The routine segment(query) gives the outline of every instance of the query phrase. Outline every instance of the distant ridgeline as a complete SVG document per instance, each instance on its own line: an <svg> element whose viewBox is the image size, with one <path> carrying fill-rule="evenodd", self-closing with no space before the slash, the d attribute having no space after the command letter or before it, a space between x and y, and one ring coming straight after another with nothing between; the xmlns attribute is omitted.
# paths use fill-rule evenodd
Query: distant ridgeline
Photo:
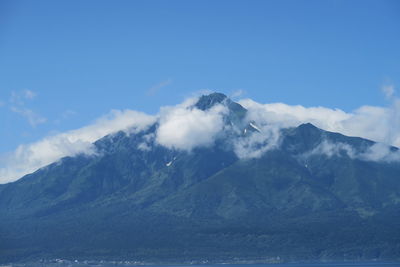
<svg viewBox="0 0 400 267"><path fill-rule="evenodd" d="M153 138L160 126L158 122L139 133L131 134L120 132L102 138L94 144L99 153L65 158L9 184L0 185L0 262L30 261L55 258L76 259L121 259L154 262L226 261L233 262L240 260L275 261L308 260L400 260L400 162L393 160L371 160L368 156L370 149L377 144L372 141L325 131L309 124L275 130L247 119L247 110L222 94L215 93L203 96L187 109L200 115L219 114L221 131L215 133L213 141L186 149L162 144Z"/></svg>

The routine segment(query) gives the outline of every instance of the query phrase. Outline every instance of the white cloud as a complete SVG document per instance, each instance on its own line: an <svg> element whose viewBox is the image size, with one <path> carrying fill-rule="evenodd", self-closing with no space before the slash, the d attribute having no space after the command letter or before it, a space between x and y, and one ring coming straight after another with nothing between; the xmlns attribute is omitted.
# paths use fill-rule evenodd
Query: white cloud
<svg viewBox="0 0 400 267"><path fill-rule="evenodd" d="M168 79L161 82L153 86L147 90L147 94L151 96L152 96L158 93L158 91L167 86L171 84L172 83L172 79L168 78Z"/></svg>
<svg viewBox="0 0 400 267"><path fill-rule="evenodd" d="M357 156L360 158L364 160L371 161L378 161L391 162L400 161L400 152L399 150L395 151L391 150L390 146L386 145L382 143L375 143L375 144L368 148L367 151Z"/></svg>
<svg viewBox="0 0 400 267"><path fill-rule="evenodd" d="M376 143L369 147L363 152L358 151L350 145L340 142L333 142L326 140L324 140L312 150L301 156L306 158L311 155L325 155L329 157L337 156L341 156L346 153L350 158L355 159L359 159L364 161L385 162L396 162L400 161L400 150L394 150L389 146L385 144L381 143Z"/></svg>
<svg viewBox="0 0 400 267"><path fill-rule="evenodd" d="M236 138L233 141L234 151L239 158L257 158L263 155L266 151L277 148L280 143L280 128L270 125L265 125L261 126L256 126L257 128L261 127L260 131L250 132L246 130L246 132L244 136Z"/></svg>
<svg viewBox="0 0 400 267"><path fill-rule="evenodd" d="M239 97L241 97L246 93L245 90L239 89L235 91L230 95L231 100L232 99L235 99Z"/></svg>
<svg viewBox="0 0 400 267"><path fill-rule="evenodd" d="M261 104L249 99L245 99L238 102L249 110L248 115L250 119L255 121L259 124L273 124L282 127L292 127L297 126L303 123L311 123L320 128L329 131L338 132L350 136L357 136L380 142L386 143L391 145L400 146L400 100L394 99L389 107L385 107L363 106L352 112L348 113L338 109L331 109L323 107L315 107L291 106L283 103Z"/></svg>
<svg viewBox="0 0 400 267"><path fill-rule="evenodd" d="M11 94L10 99L10 103L14 105L19 105L23 106L25 104L25 100L31 100L35 98L37 94L34 91L26 89L25 90L17 91L12 91Z"/></svg>
<svg viewBox="0 0 400 267"><path fill-rule="evenodd" d="M389 99L393 97L395 92L395 89L393 85L385 85L384 87L383 85L381 89L382 91L385 95Z"/></svg>
<svg viewBox="0 0 400 267"><path fill-rule="evenodd" d="M15 91L13 91L12 90L11 95L9 99L9 103L13 105L24 105L23 98L21 95L22 94Z"/></svg>
<svg viewBox="0 0 400 267"><path fill-rule="evenodd" d="M310 122L321 128L328 129L336 129L340 128L340 122L347 119L351 116L343 111L336 109L330 109L322 107L315 107L307 108L299 105L295 106L292 106L282 103L261 104L249 99L245 99L238 102L248 110L248 116L250 120L254 120L259 124L271 124L278 125L281 127L293 127L301 124Z"/></svg>
<svg viewBox="0 0 400 267"><path fill-rule="evenodd" d="M35 98L36 97L36 93L34 91L30 90L25 90L21 91L12 91L11 94L9 102L10 103L10 107L9 107L11 111L20 115L25 118L32 127L34 127L38 125L46 122L47 120L46 118L40 115L31 109L26 107L25 100L31 100Z"/></svg>
<svg viewBox="0 0 400 267"><path fill-rule="evenodd" d="M400 161L400 152L391 151L389 145L400 147L400 99L394 97L394 87L390 86L385 89L386 95L390 101L390 105L386 107L368 106L363 106L351 112L347 113L338 109L331 109L323 107L315 107L291 106L283 103L261 104L249 99L245 99L238 102L248 109L248 120L253 120L259 125L267 125L280 128L291 127L295 127L303 123L311 123L324 130L341 133L348 136L358 136L378 142L363 153L357 153L349 145L341 143L331 143L325 140L311 152L332 156L344 152L353 158L358 158L363 160L392 162L393 161Z"/></svg>
<svg viewBox="0 0 400 267"><path fill-rule="evenodd" d="M33 110L23 107L11 106L10 109L13 112L19 114L28 120L29 124L33 127L46 122L47 120L45 117L41 116L33 111Z"/></svg>
<svg viewBox="0 0 400 267"><path fill-rule="evenodd" d="M354 151L353 147L348 144L342 143L341 142L333 143L327 140L323 140L322 142L311 151L307 155L323 154L329 157L336 156L340 156L344 153L348 155L350 158L354 158L357 156L355 151Z"/></svg>
<svg viewBox="0 0 400 267"><path fill-rule="evenodd" d="M130 110L118 111L120 110L113 110L108 115L99 119L94 123L88 126L78 129L48 137L34 143L25 145L21 145L13 152L0 157L0 183L5 183L14 181L26 174L30 173L40 168L58 160L63 157L68 156L72 156L80 153L91 154L95 153L92 143L102 137L106 135L120 130L124 130L130 133L134 133L144 129L156 121L156 117Z"/></svg>
<svg viewBox="0 0 400 267"><path fill-rule="evenodd" d="M153 143L155 138L155 134L154 133L150 133L148 134L143 136L143 142L138 145L138 149L144 151L150 151L152 148Z"/></svg>
<svg viewBox="0 0 400 267"><path fill-rule="evenodd" d="M36 95L36 93L34 91L30 90L24 90L23 92L23 96L27 99L33 99Z"/></svg>
<svg viewBox="0 0 400 267"><path fill-rule="evenodd" d="M182 104L174 107L166 107L161 109L160 114L159 126L156 133L156 142L159 144L169 148L188 150L189 151L198 146L205 146L210 145L214 142L215 136L224 128L223 116L227 111L226 107L222 105L216 105L211 109L204 111L192 107L197 100L197 98L193 98L186 101Z"/></svg>

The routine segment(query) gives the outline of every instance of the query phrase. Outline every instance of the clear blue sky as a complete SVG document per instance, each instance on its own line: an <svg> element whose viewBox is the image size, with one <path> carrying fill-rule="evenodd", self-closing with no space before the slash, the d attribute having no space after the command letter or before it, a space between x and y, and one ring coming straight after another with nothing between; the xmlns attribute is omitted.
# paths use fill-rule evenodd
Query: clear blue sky
<svg viewBox="0 0 400 267"><path fill-rule="evenodd" d="M385 99L380 91L382 84L400 85L400 1L369 0L321 1L257 1L207 0L187 1L97 1L84 0L37 1L1 0L0 5L0 152L11 151L20 144L32 142L50 134L84 126L113 109L133 109L155 114L160 106L179 103L185 97L199 90L208 89L229 94L240 89L246 92L246 96L263 103L278 102L308 106L322 106L350 111L362 105L385 105ZM33 127L26 118L30 116L37 116Z"/></svg>

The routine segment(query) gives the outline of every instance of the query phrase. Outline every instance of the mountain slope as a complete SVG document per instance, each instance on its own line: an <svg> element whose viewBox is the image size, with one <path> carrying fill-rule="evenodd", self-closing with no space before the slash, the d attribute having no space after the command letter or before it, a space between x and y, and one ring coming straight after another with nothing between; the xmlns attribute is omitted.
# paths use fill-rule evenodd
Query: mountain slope
<svg viewBox="0 0 400 267"><path fill-rule="evenodd" d="M278 142L255 157L238 157L237 142L260 150L270 139L257 143L249 143L252 139L263 134L261 127L246 119L246 109L222 95L217 93L206 96L202 96L192 108L207 111L219 104L227 109L223 116L224 128L212 144L195 148L190 151L165 147L153 140L144 150L141 144L157 132L159 125L155 124L143 131L133 134L119 132L101 139L94 144L98 153L92 156L82 155L65 158L22 178L18 181L0 186L0 261L36 260L41 258L134 259L151 261L180 262L195 260L233 260L237 258L272 260L278 257L283 260L305 260L322 259L333 260L356 259L400 259L400 208L400 163L395 161L373 161L365 159L375 142L324 131L310 124L305 124L292 128L281 129Z"/></svg>

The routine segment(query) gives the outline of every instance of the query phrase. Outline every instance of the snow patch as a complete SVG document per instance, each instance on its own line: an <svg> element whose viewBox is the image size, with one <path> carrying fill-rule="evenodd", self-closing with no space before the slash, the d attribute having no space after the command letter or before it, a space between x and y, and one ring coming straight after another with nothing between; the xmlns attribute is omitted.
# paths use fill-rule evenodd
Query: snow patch
<svg viewBox="0 0 400 267"><path fill-rule="evenodd" d="M250 122L250 126L254 129L259 132L261 132L260 128L257 127L254 123Z"/></svg>

